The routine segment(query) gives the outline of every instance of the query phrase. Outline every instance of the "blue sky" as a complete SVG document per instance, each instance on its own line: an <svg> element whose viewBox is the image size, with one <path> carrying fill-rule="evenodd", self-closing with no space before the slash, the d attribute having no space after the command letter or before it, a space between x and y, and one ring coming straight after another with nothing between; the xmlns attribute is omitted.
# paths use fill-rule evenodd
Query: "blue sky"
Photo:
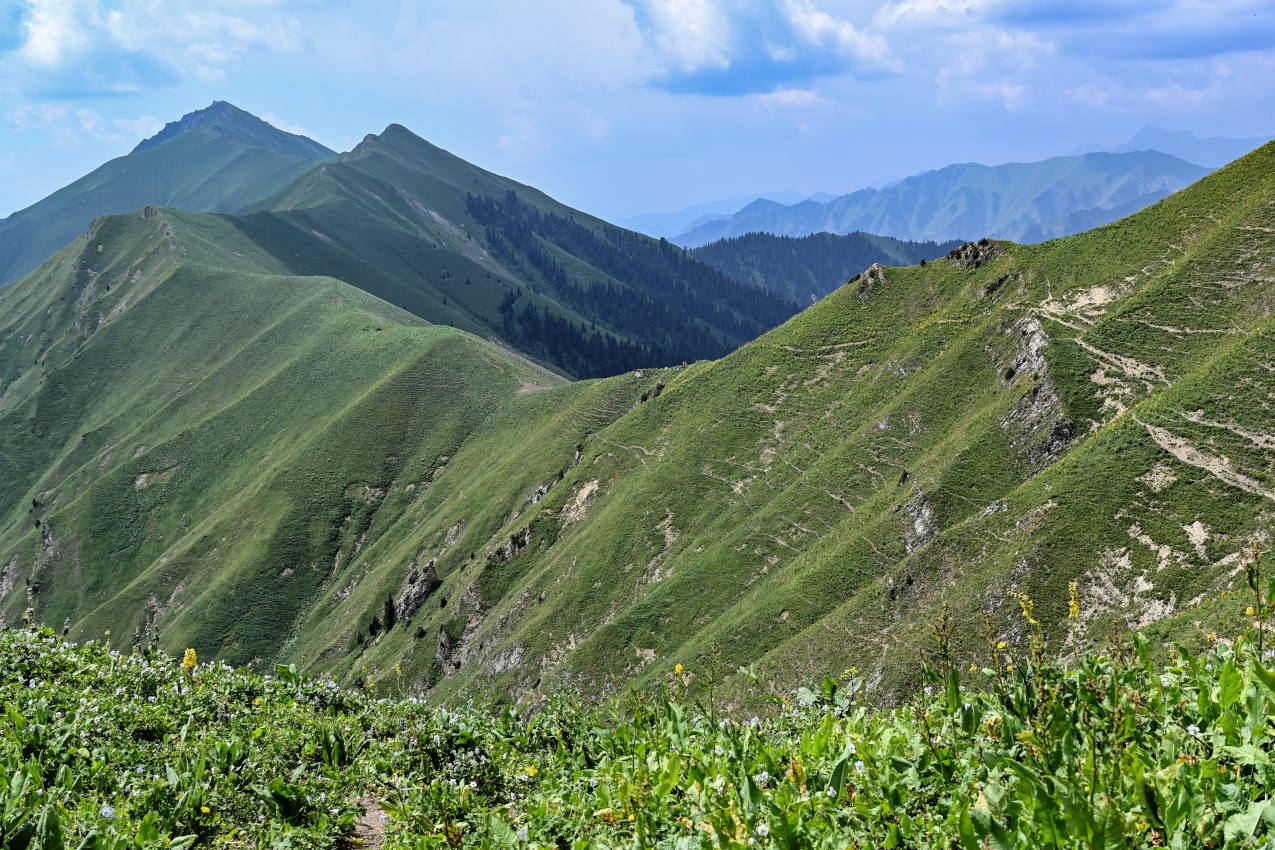
<svg viewBox="0 0 1275 850"><path fill-rule="evenodd" d="M0 216L25 206L131 147L166 122L221 98L342 151L394 121L479 165L538 186L572 205L609 217L674 209L716 199L776 191L843 192L955 162L1030 160L1126 140L1146 124L1231 137L1275 136L1275 2L1254 0L861 0L409 0L349 3L303 0L0 0Z"/></svg>

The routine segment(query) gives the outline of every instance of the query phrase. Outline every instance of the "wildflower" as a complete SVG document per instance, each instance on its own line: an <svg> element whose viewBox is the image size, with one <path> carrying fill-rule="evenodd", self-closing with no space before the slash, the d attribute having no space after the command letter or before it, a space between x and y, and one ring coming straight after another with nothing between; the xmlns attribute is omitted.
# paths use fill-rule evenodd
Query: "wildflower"
<svg viewBox="0 0 1275 850"><path fill-rule="evenodd" d="M971 664L969 672L973 673L978 671L977 670L977 665L975 664Z"/></svg>
<svg viewBox="0 0 1275 850"><path fill-rule="evenodd" d="M856 771L862 771L864 768L864 762L861 760L856 760L854 766Z"/></svg>
<svg viewBox="0 0 1275 850"><path fill-rule="evenodd" d="M1251 617L1255 616L1255 611L1254 607L1250 605L1246 608L1245 612L1246 616Z"/></svg>
<svg viewBox="0 0 1275 850"><path fill-rule="evenodd" d="M211 809L206 805L202 805L200 808L201 813L206 815L211 813Z"/></svg>
<svg viewBox="0 0 1275 850"><path fill-rule="evenodd" d="M1195 724L1191 724L1186 727L1187 733L1192 736L1198 736L1200 731L1199 727Z"/></svg>
<svg viewBox="0 0 1275 850"><path fill-rule="evenodd" d="M758 824L756 830L758 835L764 838L768 835L770 830L769 826L766 822L762 822Z"/></svg>
<svg viewBox="0 0 1275 850"><path fill-rule="evenodd" d="M99 813L101 818L109 820L114 818L116 811L109 805L103 804Z"/></svg>
<svg viewBox="0 0 1275 850"><path fill-rule="evenodd" d="M837 796L837 792L835 788L830 787L825 791L828 797L832 798Z"/></svg>
<svg viewBox="0 0 1275 850"><path fill-rule="evenodd" d="M684 672L684 668L682 664L678 662L675 666L674 670L675 674L680 675Z"/></svg>
<svg viewBox="0 0 1275 850"><path fill-rule="evenodd" d="M1007 647L1007 642L1003 641L998 642L996 648L1001 651Z"/></svg>
<svg viewBox="0 0 1275 850"><path fill-rule="evenodd" d="M259 697L255 699L254 704L256 706L261 706L263 701L260 697Z"/></svg>
<svg viewBox="0 0 1275 850"><path fill-rule="evenodd" d="M764 785L770 777L768 771L764 770L753 776L754 781L759 785Z"/></svg>
<svg viewBox="0 0 1275 850"><path fill-rule="evenodd" d="M197 656L195 648L189 648L185 651L182 663L182 668L189 670L194 668L197 663Z"/></svg>
<svg viewBox="0 0 1275 850"><path fill-rule="evenodd" d="M111 629L106 629L104 632L104 636L109 637L111 633Z"/></svg>
<svg viewBox="0 0 1275 850"><path fill-rule="evenodd" d="M534 765L528 765L525 769L526 774L529 776L535 776L538 772L538 768Z"/></svg>
<svg viewBox="0 0 1275 850"><path fill-rule="evenodd" d="M1216 642L1217 637L1215 632L1210 632L1207 639L1211 642Z"/></svg>
<svg viewBox="0 0 1275 850"><path fill-rule="evenodd" d="M401 664L396 663L394 668L396 676L401 677L402 675L402 671Z"/></svg>
<svg viewBox="0 0 1275 850"><path fill-rule="evenodd" d="M1069 612L1068 617L1073 621L1079 620L1080 614L1078 593L1078 587L1077 583L1073 581L1068 584L1069 597L1068 608Z"/></svg>
<svg viewBox="0 0 1275 850"><path fill-rule="evenodd" d="M1034 604L1028 595L1024 593L1019 595L1018 599L1024 618L1028 620L1029 624L1036 625L1037 621L1032 617Z"/></svg>
<svg viewBox="0 0 1275 850"><path fill-rule="evenodd" d="M525 826L519 828L517 832L518 838L521 840L526 840L528 836L528 830Z"/></svg>

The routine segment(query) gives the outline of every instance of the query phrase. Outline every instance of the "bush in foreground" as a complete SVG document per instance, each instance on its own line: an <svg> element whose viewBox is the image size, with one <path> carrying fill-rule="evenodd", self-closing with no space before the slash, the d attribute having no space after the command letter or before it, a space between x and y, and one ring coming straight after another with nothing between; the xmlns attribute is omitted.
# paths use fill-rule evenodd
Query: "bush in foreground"
<svg viewBox="0 0 1275 850"><path fill-rule="evenodd" d="M512 709L446 708L303 680L289 667L270 677L156 653L121 655L99 642L71 645L44 628L0 632L0 698L5 716L0 733L0 841L5 847L102 848L221 846L553 847L784 848L966 847L1260 847L1275 839L1274 678L1259 630L1195 656L1179 647L1160 665L1142 638L1068 661L1046 661L1041 641L1032 640L1029 657L1017 662L1003 643L989 643L987 667L965 673L973 688L945 661L941 636L926 688L909 704L886 710L871 707L854 675L776 699L772 716L744 721L717 717L717 705L688 704L693 672L679 669L666 692L598 703L564 688L529 718ZM1267 613L1259 593L1255 624Z"/></svg>

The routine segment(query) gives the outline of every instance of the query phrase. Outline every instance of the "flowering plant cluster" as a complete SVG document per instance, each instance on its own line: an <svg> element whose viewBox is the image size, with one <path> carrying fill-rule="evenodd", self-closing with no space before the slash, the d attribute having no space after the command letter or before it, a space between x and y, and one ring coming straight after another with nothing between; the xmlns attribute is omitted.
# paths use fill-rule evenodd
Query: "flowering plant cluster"
<svg viewBox="0 0 1275 850"><path fill-rule="evenodd" d="M699 706L694 664L678 668L663 691L601 701L585 699L567 680L533 712L468 705L447 708L304 679L291 667L269 676L157 653L120 654L101 642L73 645L45 629L29 626L0 633L0 842L6 847L118 848L224 846L443 848L482 847L572 848L1175 847L1265 846L1275 838L1274 685L1270 649L1258 649L1256 628L1234 641L1216 640L1202 656L1174 647L1165 661L1140 637L1063 661L1045 660L1039 646L1008 665L1006 640L989 640L989 664L970 675L943 661L924 668L924 685L909 702L890 708L873 706L856 671L782 697L765 691L772 709L765 717L737 718L719 706Z"/></svg>

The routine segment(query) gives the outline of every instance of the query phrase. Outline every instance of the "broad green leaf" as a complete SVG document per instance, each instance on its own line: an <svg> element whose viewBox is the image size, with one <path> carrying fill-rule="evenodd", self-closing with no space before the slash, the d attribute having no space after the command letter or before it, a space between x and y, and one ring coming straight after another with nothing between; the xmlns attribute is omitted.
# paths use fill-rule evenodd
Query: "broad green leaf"
<svg viewBox="0 0 1275 850"><path fill-rule="evenodd" d="M1233 662L1228 660L1221 670L1219 681L1219 689L1218 702L1223 710L1227 710L1236 703L1243 691L1243 678Z"/></svg>
<svg viewBox="0 0 1275 850"><path fill-rule="evenodd" d="M1237 836L1252 836L1260 820L1271 802L1270 797L1253 802L1245 811L1229 816L1224 825L1224 833L1228 844Z"/></svg>

